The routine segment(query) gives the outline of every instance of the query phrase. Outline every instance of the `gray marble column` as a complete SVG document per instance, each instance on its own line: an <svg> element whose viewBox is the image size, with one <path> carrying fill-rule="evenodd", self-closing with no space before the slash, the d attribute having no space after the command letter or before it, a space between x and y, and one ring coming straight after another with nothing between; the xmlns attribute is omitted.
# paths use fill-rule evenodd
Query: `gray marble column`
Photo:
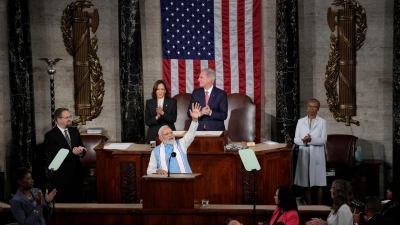
<svg viewBox="0 0 400 225"><path fill-rule="evenodd" d="M394 26L393 30L394 34L393 39L393 137L394 141L393 146L393 180L400 179L400 0L394 0Z"/></svg>
<svg viewBox="0 0 400 225"><path fill-rule="evenodd" d="M9 57L10 94L11 102L11 129L12 141L11 164L13 169L24 166L32 169L32 150L36 145L34 105L34 98L32 66L32 56L30 30L29 7L29 0L8 0L8 25Z"/></svg>
<svg viewBox="0 0 400 225"><path fill-rule="evenodd" d="M137 142L144 143L145 138L144 115L143 81L142 62L141 35L139 3L139 0L119 0L119 49L120 70L121 106L121 126L122 134L121 136L122 142Z"/></svg>
<svg viewBox="0 0 400 225"><path fill-rule="evenodd" d="M276 121L277 142L293 143L296 125L299 115L299 84L300 80L299 75L299 56L298 17L298 13L297 0L277 0L276 38L277 36L276 50Z"/></svg>

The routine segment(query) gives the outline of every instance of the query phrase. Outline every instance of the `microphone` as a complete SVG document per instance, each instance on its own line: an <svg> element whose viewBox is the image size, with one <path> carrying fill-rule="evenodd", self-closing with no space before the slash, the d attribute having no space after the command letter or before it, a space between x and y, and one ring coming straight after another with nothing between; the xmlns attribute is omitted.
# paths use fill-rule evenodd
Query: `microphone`
<svg viewBox="0 0 400 225"><path fill-rule="evenodd" d="M170 177L170 163L171 157L176 157L176 153L174 152L172 152L169 158L168 165L168 177Z"/></svg>

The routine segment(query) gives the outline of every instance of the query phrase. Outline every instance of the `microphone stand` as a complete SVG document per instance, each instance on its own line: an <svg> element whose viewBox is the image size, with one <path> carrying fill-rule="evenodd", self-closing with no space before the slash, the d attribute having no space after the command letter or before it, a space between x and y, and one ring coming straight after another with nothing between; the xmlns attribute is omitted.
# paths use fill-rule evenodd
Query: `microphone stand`
<svg viewBox="0 0 400 225"><path fill-rule="evenodd" d="M54 188L53 183L53 177L54 169L52 168L47 170L48 181L46 185L45 189L48 189L50 191ZM52 206L52 213L49 215L53 217L52 218L53 224L57 224L55 208L55 200L53 197Z"/></svg>
<svg viewBox="0 0 400 225"><path fill-rule="evenodd" d="M169 158L168 165L168 177L170 177L170 163L171 157L176 157L176 153L174 152L172 152Z"/></svg>

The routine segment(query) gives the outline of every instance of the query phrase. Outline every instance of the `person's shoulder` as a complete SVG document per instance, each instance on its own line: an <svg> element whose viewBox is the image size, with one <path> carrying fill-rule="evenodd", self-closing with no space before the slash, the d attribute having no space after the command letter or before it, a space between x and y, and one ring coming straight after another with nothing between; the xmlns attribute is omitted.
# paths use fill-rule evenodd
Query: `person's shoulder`
<svg viewBox="0 0 400 225"><path fill-rule="evenodd" d="M172 98L166 98L165 101L173 103L176 103L178 101L176 99Z"/></svg>
<svg viewBox="0 0 400 225"><path fill-rule="evenodd" d="M15 201L19 201L21 198L22 194L18 189L16 193L15 193L10 201L10 202Z"/></svg>
<svg viewBox="0 0 400 225"><path fill-rule="evenodd" d="M339 209L338 211L347 212L345 213L350 212L351 214L351 209L350 208L347 204L343 204Z"/></svg>
<svg viewBox="0 0 400 225"><path fill-rule="evenodd" d="M301 118L297 121L300 122L301 122L307 119L307 116Z"/></svg>
<svg viewBox="0 0 400 225"><path fill-rule="evenodd" d="M214 85L213 90L214 90L218 93L225 93L225 94L227 93L223 90L215 86Z"/></svg>
<svg viewBox="0 0 400 225"><path fill-rule="evenodd" d="M323 121L321 122L325 122L327 121L323 118L317 115L318 120Z"/></svg>
<svg viewBox="0 0 400 225"><path fill-rule="evenodd" d="M55 130L59 128L56 126L52 128L52 129L45 133L45 136L48 136L53 134L57 131Z"/></svg>

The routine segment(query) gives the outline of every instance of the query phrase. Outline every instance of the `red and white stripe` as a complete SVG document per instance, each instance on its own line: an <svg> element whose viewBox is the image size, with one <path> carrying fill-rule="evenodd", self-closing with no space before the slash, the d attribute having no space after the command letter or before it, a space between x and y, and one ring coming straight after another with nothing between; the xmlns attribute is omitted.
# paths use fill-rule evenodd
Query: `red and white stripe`
<svg viewBox="0 0 400 225"><path fill-rule="evenodd" d="M216 86L224 90L229 94L234 93L242 93L248 95L255 103L257 108L256 113L256 120L260 122L261 116L261 84L262 80L261 41L261 0L214 0L214 24L215 46L215 60L193 60L163 59L163 65L164 79L169 87L171 97L179 93L190 93L195 89L199 87L198 78L201 68L213 68L216 72ZM257 140L259 140L260 134L260 126L257 122Z"/></svg>

